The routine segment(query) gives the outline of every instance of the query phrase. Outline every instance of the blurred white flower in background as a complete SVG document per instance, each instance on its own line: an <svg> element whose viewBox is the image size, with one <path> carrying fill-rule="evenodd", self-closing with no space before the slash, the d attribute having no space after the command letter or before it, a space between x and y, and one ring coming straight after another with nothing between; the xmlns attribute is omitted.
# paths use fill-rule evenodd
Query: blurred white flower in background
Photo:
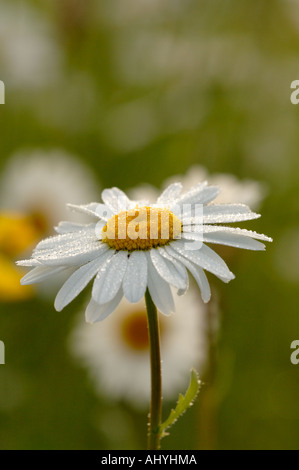
<svg viewBox="0 0 299 470"><path fill-rule="evenodd" d="M10 158L2 173L0 181L0 299L7 301L17 301L32 296L33 290L32 286L21 287L20 280L25 272L14 264L16 258L30 251L33 244L43 237L50 234L53 226L60 220L71 216L73 221L83 222L87 219L82 215L70 214L65 205L70 201L77 203L98 199L99 195L97 184L91 170L75 157L62 150L53 150L49 151L35 150L30 152L19 152ZM39 288L39 292L52 295L52 291L62 279L58 277Z"/></svg>
<svg viewBox="0 0 299 470"><path fill-rule="evenodd" d="M66 203L82 203L98 199L100 192L96 181L90 169L76 157L60 149L46 150L37 150L26 152L18 152L11 157L2 175L0 195L0 206L2 210L19 212L28 215L38 215L45 220L49 230L52 231L52 227L61 220L68 219L80 222L87 220L84 215L71 213L66 207Z"/></svg>
<svg viewBox="0 0 299 470"><path fill-rule="evenodd" d="M206 168L200 165L194 165L183 175L174 175L164 181L162 187L163 189L174 182L180 180L187 191L199 181L203 181L208 180L211 185L220 187L222 192L214 199L215 203L231 203L236 202L245 204L255 209L259 207L261 202L265 196L267 191L264 183L249 179L241 180L232 174L228 173L214 173L210 174ZM129 196L133 199L147 199L151 202L156 199L160 192L157 188L148 184L143 184L128 191Z"/></svg>
<svg viewBox="0 0 299 470"><path fill-rule="evenodd" d="M144 300L134 305L123 299L114 315L109 316L104 322L91 325L85 323L81 313L79 321L70 337L70 349L73 356L80 359L81 363L86 366L89 375L98 393L107 397L112 400L126 400L137 407L148 406L150 395L150 367L148 343L146 310ZM161 339L162 372L163 394L164 399L176 398L178 391L187 387L191 368L194 367L201 371L206 358L206 307L194 290L190 289L187 294L176 299L177 313L168 318L159 314Z"/></svg>
<svg viewBox="0 0 299 470"><path fill-rule="evenodd" d="M221 192L214 201L216 203L224 204L236 202L248 205L256 210L259 206L266 193L265 184L257 181L248 179L242 180L239 179L234 175L230 173L216 173L210 174L207 169L199 165L194 165L188 170L183 178L183 184L190 188L198 181L209 180L209 184L217 186L221 188ZM166 186L177 179L178 175L165 180L164 185Z"/></svg>
<svg viewBox="0 0 299 470"><path fill-rule="evenodd" d="M2 0L1 4L0 27L0 59L1 71L5 76L0 77L11 87L22 90L45 86L52 83L58 78L62 60L59 46L55 41L55 32L52 25L45 16L35 9L26 4L10 2Z"/></svg>

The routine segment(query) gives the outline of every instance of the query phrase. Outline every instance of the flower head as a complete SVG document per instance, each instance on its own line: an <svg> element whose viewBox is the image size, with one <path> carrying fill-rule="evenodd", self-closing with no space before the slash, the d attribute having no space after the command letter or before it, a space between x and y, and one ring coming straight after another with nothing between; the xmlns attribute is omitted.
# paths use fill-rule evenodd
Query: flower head
<svg viewBox="0 0 299 470"><path fill-rule="evenodd" d="M145 201L140 202L131 200L118 188L107 189L102 192L103 204L95 203L80 206L70 205L73 210L88 214L97 220L89 225L61 222L56 229L59 235L42 240L33 252L32 260L19 261L18 265L34 267L22 280L23 285L40 281L65 270L70 270L71 274L58 293L55 302L55 307L59 312L76 297L94 277L92 297L86 311L86 321L91 322L102 320L115 310L123 296L130 302L136 303L144 296L147 287L155 304L163 314L169 314L174 311L174 304L170 286L176 288L180 296L188 289L188 269L199 285L203 301L208 302L211 294L209 284L204 270L209 271L226 283L235 277L220 256L205 243L229 245L252 250L264 250L264 244L257 240L272 241L268 237L248 230L216 225L218 223L238 222L260 217L243 204L210 204L220 192L217 186L208 186L205 181L194 186L181 196L182 188L181 183L174 183L167 187L157 200L156 204L149 204Z"/></svg>

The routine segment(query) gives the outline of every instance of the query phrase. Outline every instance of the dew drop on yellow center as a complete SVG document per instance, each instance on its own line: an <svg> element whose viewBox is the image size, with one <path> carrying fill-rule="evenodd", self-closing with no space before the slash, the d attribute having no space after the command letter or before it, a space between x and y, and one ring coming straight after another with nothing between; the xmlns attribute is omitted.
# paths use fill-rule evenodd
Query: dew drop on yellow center
<svg viewBox="0 0 299 470"><path fill-rule="evenodd" d="M131 251L138 250L147 250L168 244L170 241L179 237L182 230L182 224L178 217L173 214L169 209L163 208L146 207L137 207L127 211L123 211L109 219L102 231L102 241L114 249Z"/></svg>

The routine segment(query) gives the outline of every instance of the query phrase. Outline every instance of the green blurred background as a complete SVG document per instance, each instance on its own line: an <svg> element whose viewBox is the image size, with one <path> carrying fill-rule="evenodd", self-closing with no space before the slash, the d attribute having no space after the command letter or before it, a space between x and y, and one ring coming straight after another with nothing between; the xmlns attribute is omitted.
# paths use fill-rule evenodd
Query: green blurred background
<svg viewBox="0 0 299 470"><path fill-rule="evenodd" d="M258 180L267 190L260 210L262 218L241 226L272 236L274 240L265 253L247 252L230 253L226 259L237 278L227 285L210 278L218 296L222 319L217 344L210 353L210 367L204 378L206 383L196 404L177 424L163 443L163 449L299 449L299 367L290 363L290 343L299 337L298 302L299 264L299 131L299 108L290 103L290 83L299 77L299 10L297 1L207 0L58 0L34 1L0 0L0 78L5 84L6 105L0 105L0 169L4 175L13 154L38 149L43 152L58 148L75 155L91 170L99 188L118 186L125 190L145 182L160 187L165 179L176 174L185 174L192 165L201 164L211 173L231 173L241 179ZM125 402L114 403L96 395L83 368L69 355L66 344L78 310L87 298L83 295L60 314L53 309L53 298L35 296L22 300L1 301L0 320L0 338L6 346L6 365L0 365L0 449L140 449L145 447L147 410L137 411ZM165 411L175 403L166 401Z"/></svg>

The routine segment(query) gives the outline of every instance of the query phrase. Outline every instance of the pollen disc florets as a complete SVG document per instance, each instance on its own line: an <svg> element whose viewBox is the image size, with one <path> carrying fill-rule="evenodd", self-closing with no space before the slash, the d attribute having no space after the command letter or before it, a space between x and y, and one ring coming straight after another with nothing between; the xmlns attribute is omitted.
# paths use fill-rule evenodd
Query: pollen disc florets
<svg viewBox="0 0 299 470"><path fill-rule="evenodd" d="M125 250L129 251L138 250L148 250L152 248L165 245L174 239L179 238L182 230L182 224L178 217L173 214L168 208L142 207L137 207L127 211L123 211L109 219L102 231L102 241L106 243L112 248L118 250Z"/></svg>

